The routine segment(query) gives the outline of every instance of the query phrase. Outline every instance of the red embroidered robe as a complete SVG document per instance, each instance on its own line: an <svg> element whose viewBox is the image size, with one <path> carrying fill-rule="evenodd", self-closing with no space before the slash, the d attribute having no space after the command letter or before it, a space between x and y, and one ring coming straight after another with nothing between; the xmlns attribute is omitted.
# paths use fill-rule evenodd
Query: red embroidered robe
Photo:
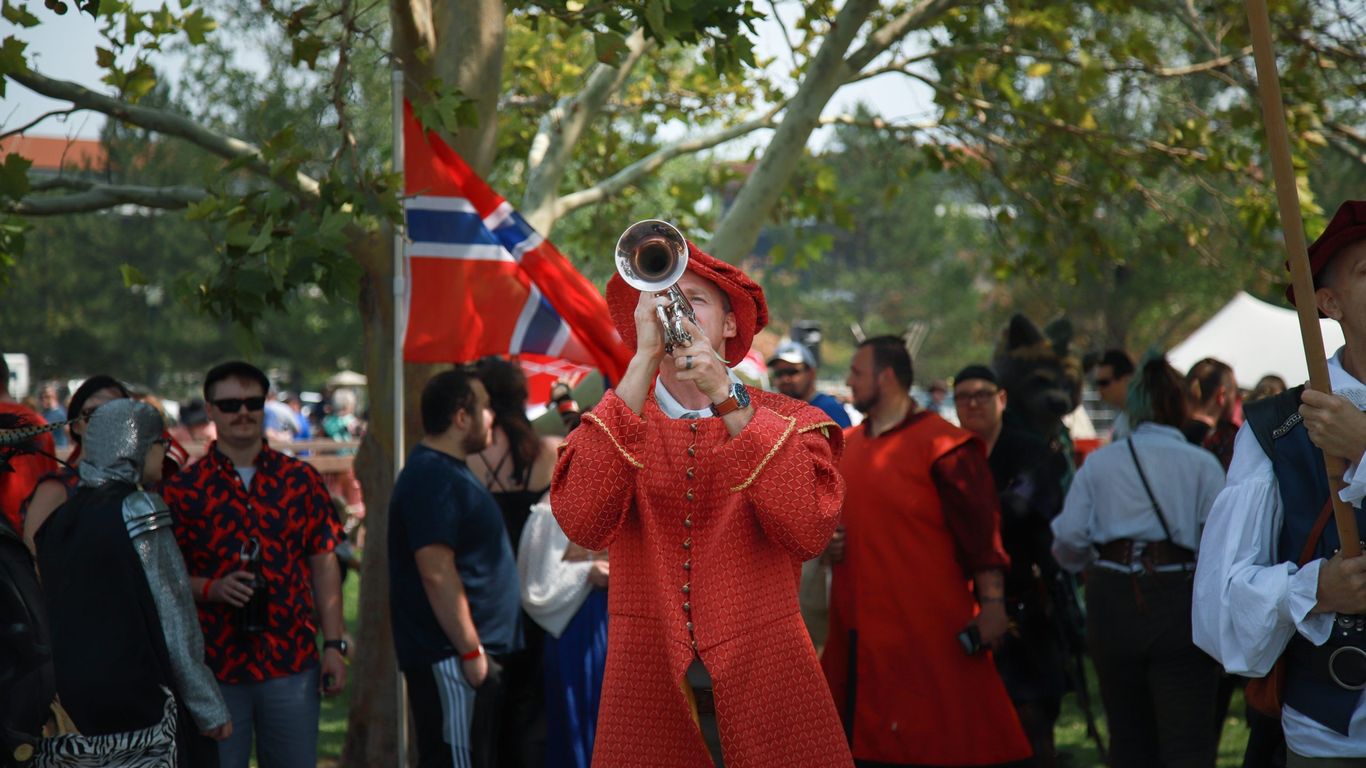
<svg viewBox="0 0 1366 768"><path fill-rule="evenodd" d="M835 464L843 444L840 431L821 410L782 395L753 392L754 417L740 435L730 437L721 418L669 419L650 396L640 417L610 391L564 443L551 488L553 512L571 540L592 550L610 547L612 563L608 654L594 753L594 767L704 768L712 765L681 682L696 653L711 673L724 760L728 768L850 766L852 762L837 715L799 611L797 596L800 563L823 551L838 521L844 488Z"/></svg>

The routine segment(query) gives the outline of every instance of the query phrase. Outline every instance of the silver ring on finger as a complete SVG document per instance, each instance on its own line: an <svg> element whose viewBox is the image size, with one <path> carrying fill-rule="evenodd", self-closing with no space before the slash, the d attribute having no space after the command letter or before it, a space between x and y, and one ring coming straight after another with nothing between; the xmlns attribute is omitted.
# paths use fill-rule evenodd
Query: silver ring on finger
<svg viewBox="0 0 1366 768"><path fill-rule="evenodd" d="M692 355L685 356L685 369L690 370L692 369L694 364Z"/></svg>

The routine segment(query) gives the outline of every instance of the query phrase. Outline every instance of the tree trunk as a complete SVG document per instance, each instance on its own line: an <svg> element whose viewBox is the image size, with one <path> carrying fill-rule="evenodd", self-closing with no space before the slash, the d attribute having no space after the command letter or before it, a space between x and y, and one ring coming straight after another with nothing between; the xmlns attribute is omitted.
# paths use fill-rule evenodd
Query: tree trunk
<svg viewBox="0 0 1366 768"><path fill-rule="evenodd" d="M366 511L366 543L362 565L358 623L353 629L356 647L350 674L351 698L346 739L341 762L343 766L393 765L397 751L398 691L396 661L388 615L388 567L387 558L388 502L393 483L393 424L394 408L392 322L394 307L390 240L382 233L374 233L356 246L356 257L364 269L359 298L364 337L364 369L367 374L371 411L367 432L355 461L356 476L362 487Z"/></svg>
<svg viewBox="0 0 1366 768"><path fill-rule="evenodd" d="M398 761L399 680L389 619L388 506L394 480L394 451L408 451L421 435L419 409L421 390L437 366L404 365L404 413L396 407L394 385L395 358L392 232L368 235L353 250L363 270L359 300L364 336L365 371L369 382L371 419L354 466L366 504L366 544L362 568L358 624L354 629L356 652L351 669L351 701L341 765L359 768L407 763ZM497 95L501 79L505 11L502 0L436 0L435 8L420 0L392 0L391 5L394 50L405 71L405 95L410 99L420 97L422 86L433 76L443 77L475 100L479 123L445 138L477 172L488 173L496 150ZM394 446L394 417L405 418L405 446ZM420 56L415 52L424 48L437 54Z"/></svg>

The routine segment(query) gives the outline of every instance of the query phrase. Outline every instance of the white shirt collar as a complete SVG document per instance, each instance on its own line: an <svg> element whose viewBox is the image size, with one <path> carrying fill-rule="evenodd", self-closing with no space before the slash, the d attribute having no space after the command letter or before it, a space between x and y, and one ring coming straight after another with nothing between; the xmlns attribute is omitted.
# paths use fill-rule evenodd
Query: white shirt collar
<svg viewBox="0 0 1366 768"><path fill-rule="evenodd" d="M657 403L661 411L671 419L694 419L712 416L709 408L700 412L685 407L671 394L665 386L662 377L657 377L654 392ZM728 375L733 385L742 382L732 369L728 369Z"/></svg>
<svg viewBox="0 0 1366 768"><path fill-rule="evenodd" d="M1330 383L1334 393L1351 401L1360 410L1366 411L1366 386L1345 370L1342 361L1342 357L1345 351L1344 345L1328 361L1328 366L1330 377Z"/></svg>

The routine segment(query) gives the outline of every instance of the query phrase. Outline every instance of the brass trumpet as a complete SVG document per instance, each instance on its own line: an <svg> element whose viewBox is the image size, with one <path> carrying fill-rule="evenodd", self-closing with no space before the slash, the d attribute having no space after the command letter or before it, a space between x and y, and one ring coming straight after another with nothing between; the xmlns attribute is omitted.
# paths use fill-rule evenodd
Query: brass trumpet
<svg viewBox="0 0 1366 768"><path fill-rule="evenodd" d="M677 228L665 221L651 219L638 222L627 228L616 245L615 262L618 273L627 284L638 290L666 296L669 300L668 305L656 307L657 316L662 327L666 352L671 354L676 346L689 346L693 339L684 327L683 317L697 323L693 307L676 284L686 270L688 262L688 248L686 240Z"/></svg>

